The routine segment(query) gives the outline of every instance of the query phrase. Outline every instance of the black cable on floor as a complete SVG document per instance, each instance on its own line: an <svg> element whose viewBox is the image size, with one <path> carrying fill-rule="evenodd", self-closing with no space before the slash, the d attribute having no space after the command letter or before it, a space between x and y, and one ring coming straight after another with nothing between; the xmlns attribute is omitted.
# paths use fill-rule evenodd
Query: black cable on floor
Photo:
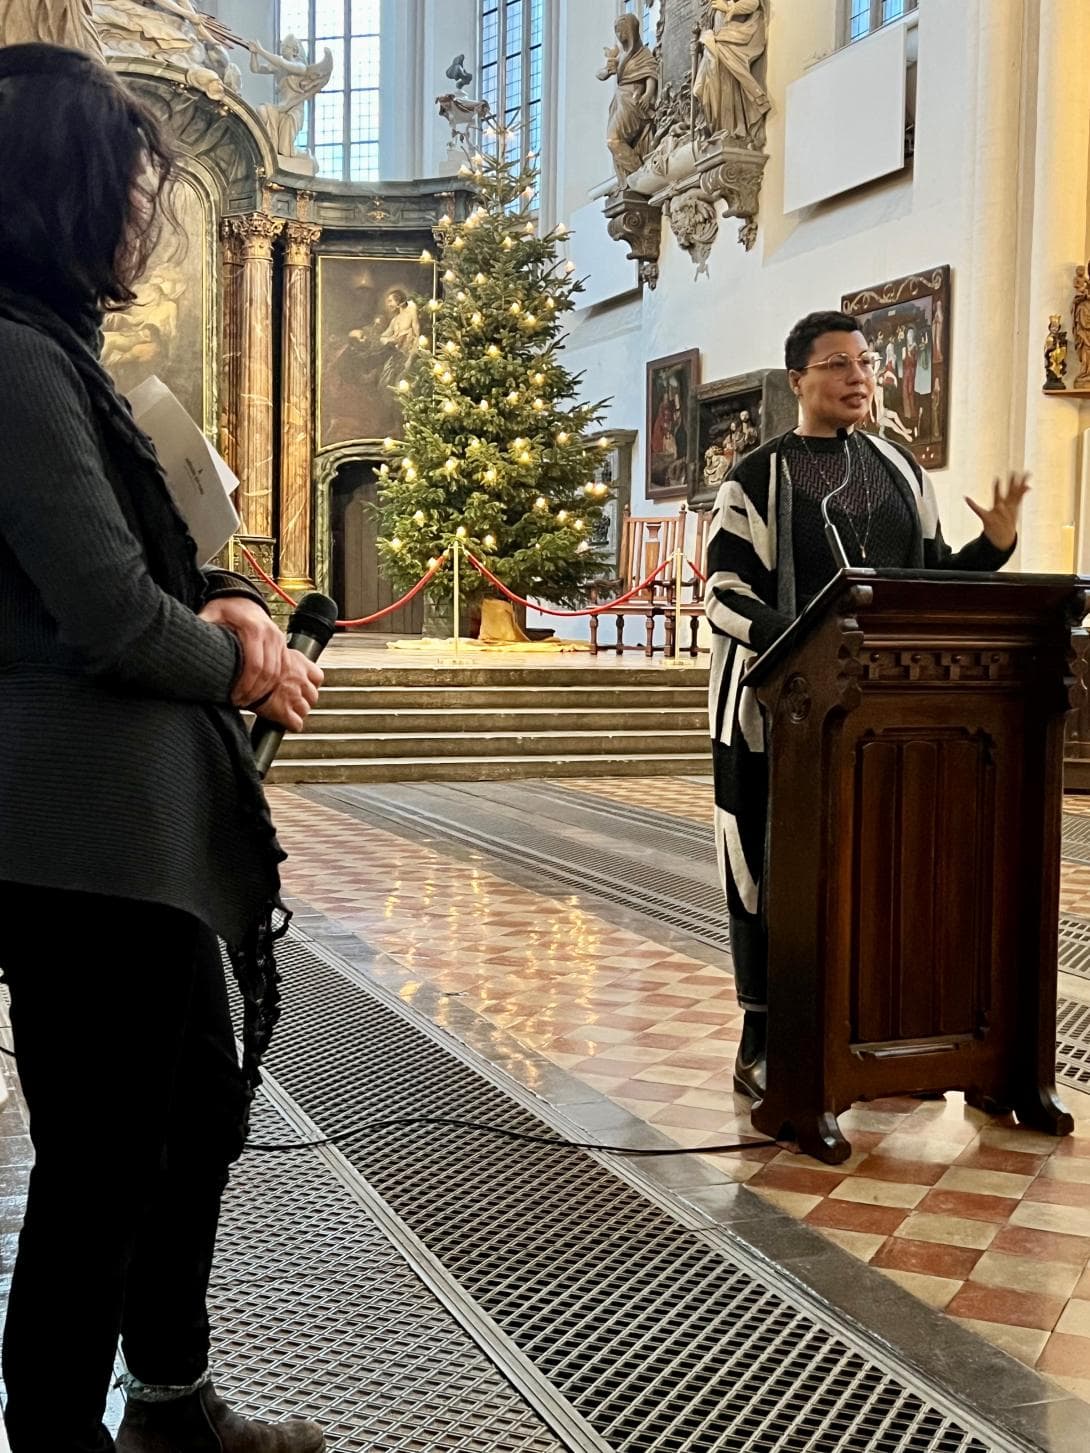
<svg viewBox="0 0 1090 1453"><path fill-rule="evenodd" d="M443 1126L491 1135L524 1143L634 1157L669 1157L682 1155L735 1153L756 1148L784 1148L779 1142L768 1139L754 1139L726 1144L688 1148L677 1147L646 1149L605 1145L594 1142L578 1142L558 1137L515 1131L493 1125L450 1117L406 1116L372 1122L316 1140L278 1143L247 1143L246 1150L264 1153L280 1153L334 1147L345 1141L373 1131L411 1126Z"/></svg>
<svg viewBox="0 0 1090 1453"><path fill-rule="evenodd" d="M449 1117L432 1117L410 1116L372 1122L316 1140L269 1144L248 1142L244 1149L261 1153L285 1153L334 1147L345 1141L373 1131L411 1126L445 1126L499 1137L523 1143L596 1152L604 1154L644 1158L702 1154L738 1153L753 1148L782 1147L779 1142L767 1139L753 1139L739 1142L689 1148L677 1147L645 1149L605 1145L594 1142L578 1142L556 1137L514 1131L488 1124ZM0 1045L0 1052L15 1059L14 1051Z"/></svg>

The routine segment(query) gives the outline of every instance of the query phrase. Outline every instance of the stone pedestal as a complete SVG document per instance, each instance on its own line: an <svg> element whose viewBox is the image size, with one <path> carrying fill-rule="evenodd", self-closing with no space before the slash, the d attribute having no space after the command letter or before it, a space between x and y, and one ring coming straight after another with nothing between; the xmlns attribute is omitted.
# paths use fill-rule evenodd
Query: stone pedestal
<svg viewBox="0 0 1090 1453"><path fill-rule="evenodd" d="M291 594L313 589L312 544L313 501L312 484L313 446L313 330L312 277L313 247L322 233L319 227L305 222L291 221L285 227L281 372L279 539L279 584Z"/></svg>

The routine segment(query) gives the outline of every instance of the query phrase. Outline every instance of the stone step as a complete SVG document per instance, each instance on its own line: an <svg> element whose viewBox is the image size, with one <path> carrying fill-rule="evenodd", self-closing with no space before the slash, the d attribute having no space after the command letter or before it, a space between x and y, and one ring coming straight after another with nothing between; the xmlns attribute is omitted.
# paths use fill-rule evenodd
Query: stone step
<svg viewBox="0 0 1090 1453"><path fill-rule="evenodd" d="M463 709L494 711L565 708L630 710L634 707L660 707L664 709L707 709L707 686L598 687L574 686L551 687L518 685L510 686L393 687L379 686L348 686L326 684L321 691L320 708L341 711L374 709L399 710Z"/></svg>
<svg viewBox="0 0 1090 1453"><path fill-rule="evenodd" d="M413 759L394 757L369 759L331 758L318 761L278 761L269 774L269 784L282 786L330 783L374 783L404 781L496 781L528 778L705 775L710 771L707 752L693 753L574 755L545 759L534 756L471 757L455 756Z"/></svg>
<svg viewBox="0 0 1090 1453"><path fill-rule="evenodd" d="M693 709L622 705L610 710L568 706L565 695L541 702L532 709L464 710L454 703L430 710L395 708L342 710L327 708L325 696L308 718L306 736L357 736L375 733L426 734L474 733L485 734L513 732L523 734L633 730L651 734L672 731L706 731L708 710L703 706ZM565 703L553 706L551 700Z"/></svg>
<svg viewBox="0 0 1090 1453"><path fill-rule="evenodd" d="M329 759L468 757L590 757L606 754L646 756L652 754L701 753L708 739L706 730L621 730L597 731L487 731L476 735L453 733L368 733L355 735L310 733L285 738L277 760L290 761Z"/></svg>
<svg viewBox="0 0 1090 1453"><path fill-rule="evenodd" d="M321 662L329 686L417 688L455 687L525 687L529 681L536 687L668 687L672 685L707 688L709 673L706 657L700 658L701 664L675 666L671 663L626 667L601 664L607 658L599 657L596 665L577 667L552 666L516 667L495 665L346 667L337 665L335 656L326 655Z"/></svg>

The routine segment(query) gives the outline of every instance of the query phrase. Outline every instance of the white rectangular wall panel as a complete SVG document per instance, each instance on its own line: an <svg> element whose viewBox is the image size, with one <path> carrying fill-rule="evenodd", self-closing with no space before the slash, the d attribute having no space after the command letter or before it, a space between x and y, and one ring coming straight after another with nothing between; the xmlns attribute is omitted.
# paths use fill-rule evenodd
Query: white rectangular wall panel
<svg viewBox="0 0 1090 1453"><path fill-rule="evenodd" d="M907 27L896 23L835 53L788 86L786 94L784 209L789 213L814 205L902 169L905 163Z"/></svg>

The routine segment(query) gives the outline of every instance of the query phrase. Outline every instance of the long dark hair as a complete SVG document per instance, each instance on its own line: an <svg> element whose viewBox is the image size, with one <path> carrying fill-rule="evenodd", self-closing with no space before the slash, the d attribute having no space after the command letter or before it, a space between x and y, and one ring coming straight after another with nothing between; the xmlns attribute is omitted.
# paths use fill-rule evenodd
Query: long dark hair
<svg viewBox="0 0 1090 1453"><path fill-rule="evenodd" d="M0 283L65 307L123 308L133 301L134 291L170 215L168 188L174 169L174 157L153 113L100 62L79 51L42 43L0 48Z"/></svg>

